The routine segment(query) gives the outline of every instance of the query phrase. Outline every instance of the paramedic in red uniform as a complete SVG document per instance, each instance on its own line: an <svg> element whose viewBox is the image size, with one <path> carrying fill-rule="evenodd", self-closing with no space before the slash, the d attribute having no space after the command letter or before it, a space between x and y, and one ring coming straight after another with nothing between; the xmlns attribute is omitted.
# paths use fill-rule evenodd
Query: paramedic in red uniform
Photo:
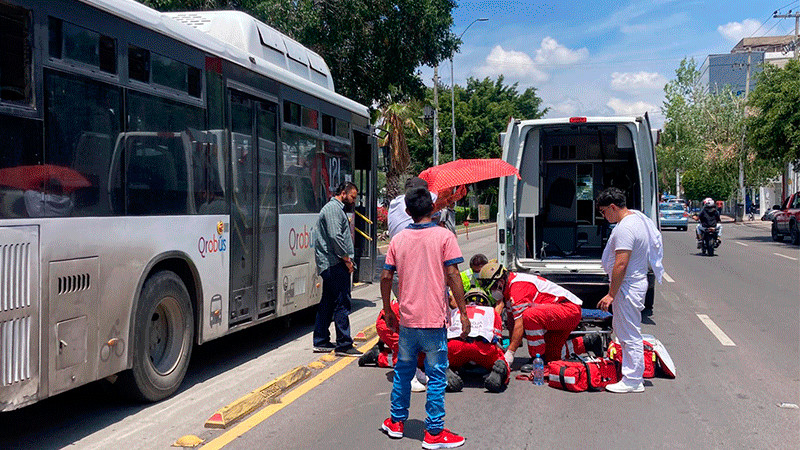
<svg viewBox="0 0 800 450"><path fill-rule="evenodd" d="M465 293L465 302L467 306L467 315L470 321L470 333L466 338L461 336L462 329L460 319L460 313L456 307L455 302L451 300L451 321L447 332L448 344L448 358L451 369L458 369L471 362L490 371L484 382L485 388L491 392L499 392L508 384L510 369L504 357L503 349L499 344L501 338L502 322L500 316L491 305L488 295L482 289L476 288ZM448 372L448 390L453 391L460 391L464 384L459 376L452 372Z"/></svg>
<svg viewBox="0 0 800 450"><path fill-rule="evenodd" d="M521 345L524 334L527 343L528 351L531 357L540 354L545 362L560 360L562 349L570 334L580 323L582 301L568 290L544 278L535 275L509 272L500 263L490 262L482 268L479 277L481 284L492 293L493 298L505 300L506 308L510 307L513 318L513 325L509 322L510 342L505 354L506 361L511 365L514 359L514 353Z"/></svg>

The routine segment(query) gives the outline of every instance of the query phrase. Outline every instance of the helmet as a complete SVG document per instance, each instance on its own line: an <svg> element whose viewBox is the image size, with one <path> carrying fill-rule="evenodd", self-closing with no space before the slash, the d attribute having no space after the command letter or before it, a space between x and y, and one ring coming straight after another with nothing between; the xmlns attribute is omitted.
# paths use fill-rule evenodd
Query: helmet
<svg viewBox="0 0 800 450"><path fill-rule="evenodd" d="M466 292L464 298L467 304L473 303L477 305L484 306L493 306L493 299L483 290L479 288L473 288Z"/></svg>
<svg viewBox="0 0 800 450"><path fill-rule="evenodd" d="M506 271L503 265L495 261L491 261L485 264L476 278L479 284L485 289L490 289L498 280L502 278Z"/></svg>
<svg viewBox="0 0 800 450"><path fill-rule="evenodd" d="M703 205L707 207L714 206L715 204L712 198L708 197L703 200Z"/></svg>

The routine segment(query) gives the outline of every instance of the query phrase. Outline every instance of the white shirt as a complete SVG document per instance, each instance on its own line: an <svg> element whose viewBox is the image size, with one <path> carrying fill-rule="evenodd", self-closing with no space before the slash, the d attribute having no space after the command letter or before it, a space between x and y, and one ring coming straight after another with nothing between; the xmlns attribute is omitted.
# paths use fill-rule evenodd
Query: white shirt
<svg viewBox="0 0 800 450"><path fill-rule="evenodd" d="M390 238L391 239L398 233L407 227L409 224L413 223L413 219L406 213L405 196L404 194L394 198L390 203L387 215L387 226ZM438 197L435 193L431 193L432 201L435 203Z"/></svg>
<svg viewBox="0 0 800 450"><path fill-rule="evenodd" d="M648 230L645 223L634 213L626 216L616 224L612 231L602 256L602 267L611 278L617 250L631 250L631 255L624 279L633 280L646 279L649 265L648 254L649 249Z"/></svg>

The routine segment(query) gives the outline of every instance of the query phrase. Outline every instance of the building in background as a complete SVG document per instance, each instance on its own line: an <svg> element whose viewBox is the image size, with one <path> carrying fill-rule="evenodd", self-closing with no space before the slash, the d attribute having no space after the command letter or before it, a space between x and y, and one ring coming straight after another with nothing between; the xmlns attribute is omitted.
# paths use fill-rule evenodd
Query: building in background
<svg viewBox="0 0 800 450"><path fill-rule="evenodd" d="M730 89L735 95L744 95L755 88L758 81L756 76L762 69L763 64L767 63L782 67L795 56L796 36L787 36L771 36L744 38L737 43L728 54L714 54L707 57L699 69L701 73L701 82L709 92L719 92L723 89ZM786 196L800 189L800 167L795 167L789 162L783 174L766 185L748 192L748 198L757 201L761 214L773 205L781 203ZM748 70L750 79L748 84Z"/></svg>

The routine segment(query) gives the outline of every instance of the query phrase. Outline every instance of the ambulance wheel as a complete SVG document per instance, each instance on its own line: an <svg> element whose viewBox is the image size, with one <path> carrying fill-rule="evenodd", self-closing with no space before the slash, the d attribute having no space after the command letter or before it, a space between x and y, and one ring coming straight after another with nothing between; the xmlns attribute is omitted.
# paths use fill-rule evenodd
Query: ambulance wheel
<svg viewBox="0 0 800 450"><path fill-rule="evenodd" d="M133 344L131 348L133 364L133 368L121 375L122 385L128 389L129 394L136 400L154 402L172 395L179 388L187 370L192 351L194 335L194 319L193 310L189 295L184 283L178 275L170 271L160 271L149 277L143 286L135 316Z"/></svg>

